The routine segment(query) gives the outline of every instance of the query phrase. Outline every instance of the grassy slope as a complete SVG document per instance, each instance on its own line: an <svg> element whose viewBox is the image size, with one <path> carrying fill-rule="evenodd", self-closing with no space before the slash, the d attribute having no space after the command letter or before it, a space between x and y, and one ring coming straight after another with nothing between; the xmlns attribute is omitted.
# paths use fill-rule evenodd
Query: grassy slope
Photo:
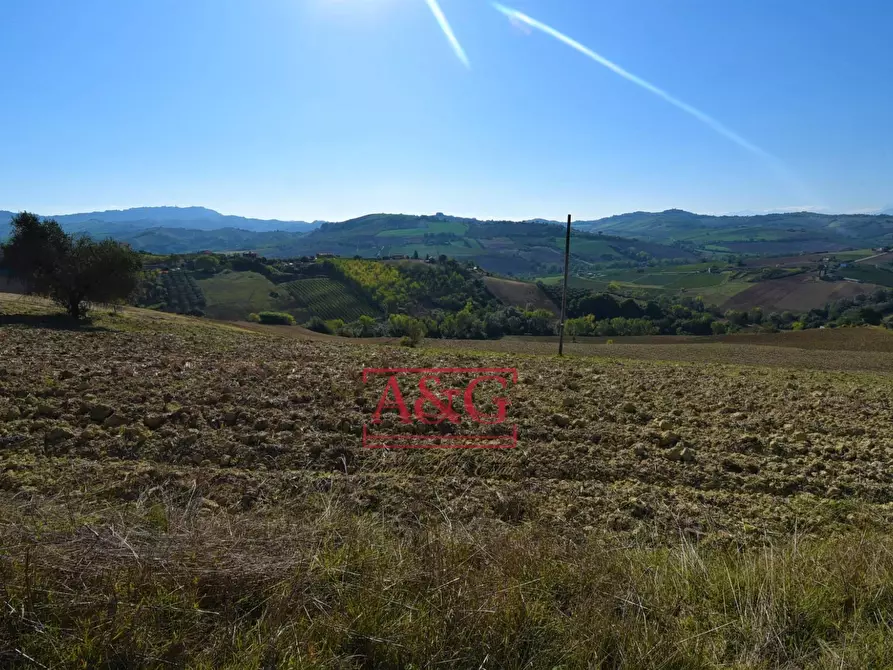
<svg viewBox="0 0 893 670"><path fill-rule="evenodd" d="M431 351L271 337L182 317L133 310L101 318L90 332L37 328L44 305L0 298L5 356L0 369L0 594L0 665L254 667L565 667L664 668L887 667L893 664L893 550L889 533L890 376L796 369L504 355L483 352ZM358 449L356 431L376 397L359 382L362 366L518 365L521 383L513 394L512 419L521 424L522 445L514 452L371 452ZM694 462L671 461L655 420L664 420L695 455ZM94 403L108 403L123 425L103 427L88 417ZM563 411L579 422L560 428L551 418ZM149 416L163 416L164 426L146 427Z"/></svg>
<svg viewBox="0 0 893 670"><path fill-rule="evenodd" d="M273 310L288 312L300 322L304 322L315 316L327 319L341 318L349 322L362 314L377 316L377 310L359 299L337 281L323 278L297 280L286 284L275 284L262 275L254 272L228 272L198 281L207 301L206 314L211 318L236 321L245 321L250 313ZM279 297L273 297L270 293L275 293Z"/></svg>
<svg viewBox="0 0 893 670"><path fill-rule="evenodd" d="M890 270L875 266L868 263L858 265L854 265L846 268L840 268L839 273L844 277L857 279L863 282L886 287L893 287L893 274Z"/></svg>
<svg viewBox="0 0 893 670"><path fill-rule="evenodd" d="M278 304L269 294L276 290L276 285L264 276L254 272L229 272L219 274L207 279L198 280L198 283L206 299L206 313L213 318L232 320L245 320L250 313L273 310Z"/></svg>
<svg viewBox="0 0 893 670"><path fill-rule="evenodd" d="M490 292L504 304L519 307L523 309L545 309L557 314L559 309L552 300L534 283L510 280L494 277L485 277L484 282Z"/></svg>
<svg viewBox="0 0 893 670"><path fill-rule="evenodd" d="M358 254L373 258L378 255L411 254L416 252L423 258L428 254L473 259L484 268L496 272L512 272L519 275L545 269L540 264L561 263L564 244L561 226L518 222L476 223L447 222L428 217L384 214L367 216L337 224L329 224L297 241L293 249L284 249L283 253L309 253L315 251L330 251L346 256ZM572 242L575 256L585 262L602 262L602 256L616 260L625 258L627 249L634 247L660 258L693 257L689 252L670 246L607 236L590 235L576 231ZM463 236L459 239L424 242L425 233L450 233Z"/></svg>
<svg viewBox="0 0 893 670"><path fill-rule="evenodd" d="M700 295L707 304L722 304L731 297L753 286L753 284L733 278L729 273L711 274L677 271L675 267L671 267L662 272L650 269L643 273L637 273L633 270L608 270L600 273L598 278L574 277L569 278L569 285L574 288L585 288L604 293L611 282L616 282L623 292L640 294L644 297L657 297L682 291L690 295ZM560 284L563 280L563 276L549 276L538 278L546 284Z"/></svg>
<svg viewBox="0 0 893 670"><path fill-rule="evenodd" d="M619 235L634 236L657 241L692 240L701 243L722 240L729 249L740 248L749 239L768 240L754 245L769 253L774 248L781 252L797 253L802 250L825 251L847 247L869 246L888 239L889 232L893 227L893 217L864 215L824 215L804 212L755 216L712 216L695 214L679 210L669 210L660 213L638 212L620 215L582 224L581 228Z"/></svg>

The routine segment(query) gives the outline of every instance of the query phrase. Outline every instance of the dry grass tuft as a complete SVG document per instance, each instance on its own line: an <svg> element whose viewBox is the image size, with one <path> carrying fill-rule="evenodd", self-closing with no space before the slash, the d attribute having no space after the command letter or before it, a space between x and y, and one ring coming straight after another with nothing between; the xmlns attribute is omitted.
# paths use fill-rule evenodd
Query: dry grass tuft
<svg viewBox="0 0 893 670"><path fill-rule="evenodd" d="M19 504L0 529L3 613L0 617L0 645L5 665L33 663L47 667L325 667L672 668L887 667L893 660L890 625L893 607L893 542L889 537L848 537L829 541L789 542L749 550L705 549L683 542L669 549L620 545L607 539L571 542L554 529L532 524L477 531L449 522L404 532L369 516L355 516L334 496L326 495L325 512L318 516L233 517L197 502L138 505L126 512L112 506L102 510L59 500Z"/></svg>

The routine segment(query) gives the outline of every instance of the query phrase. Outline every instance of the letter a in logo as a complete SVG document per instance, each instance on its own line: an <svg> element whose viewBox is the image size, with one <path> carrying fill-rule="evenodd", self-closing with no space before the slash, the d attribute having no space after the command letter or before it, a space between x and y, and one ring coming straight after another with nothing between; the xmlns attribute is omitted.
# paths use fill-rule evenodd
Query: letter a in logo
<svg viewBox="0 0 893 670"><path fill-rule="evenodd" d="M381 423L381 414L383 410L392 409L397 409L400 415L402 423L407 424L412 422L411 415L406 406L405 402L395 375L391 375L384 389L375 412L373 415L372 423ZM389 392L393 394L394 401L389 400L388 396Z"/></svg>

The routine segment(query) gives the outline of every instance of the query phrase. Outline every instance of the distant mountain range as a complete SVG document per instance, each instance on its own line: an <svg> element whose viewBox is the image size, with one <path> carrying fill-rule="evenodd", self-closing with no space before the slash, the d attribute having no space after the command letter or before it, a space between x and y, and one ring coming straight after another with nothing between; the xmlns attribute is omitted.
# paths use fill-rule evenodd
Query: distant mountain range
<svg viewBox="0 0 893 670"><path fill-rule="evenodd" d="M562 260L559 252L563 245L562 223L537 218L522 222L488 221L442 214L429 215L373 214L339 223L267 220L225 215L203 207L150 207L55 216L66 231L122 240L137 249L159 253L186 253L204 250L221 251L253 250L275 258L324 252L365 256L431 254L477 259L484 267L514 268L519 273L543 271ZM599 219L573 222L577 238L572 252L581 263L594 263L630 260L640 252L654 258L684 258L706 253L785 254L893 245L893 207L880 214L822 214L810 212L712 216L673 209L660 212L635 212ZM0 212L0 238L7 235L4 224L13 214Z"/></svg>
<svg viewBox="0 0 893 670"><path fill-rule="evenodd" d="M674 209L661 212L636 212L609 217L593 221L582 221L577 224L578 229L605 234L622 235L665 244L681 244L687 247L711 251L739 253L775 254L823 251L833 251L849 248L893 245L893 214L822 214L811 212L778 213L753 216L721 216L703 215Z"/></svg>
<svg viewBox="0 0 893 670"><path fill-rule="evenodd" d="M257 232L281 231L290 232L306 232L319 226L322 222L267 220L220 214L219 212L203 207L143 207L127 209L51 216L68 232L87 232L91 234L115 236L124 233L155 228L173 228L209 231L228 228ZM0 221L4 222L13 215L8 212L0 211Z"/></svg>

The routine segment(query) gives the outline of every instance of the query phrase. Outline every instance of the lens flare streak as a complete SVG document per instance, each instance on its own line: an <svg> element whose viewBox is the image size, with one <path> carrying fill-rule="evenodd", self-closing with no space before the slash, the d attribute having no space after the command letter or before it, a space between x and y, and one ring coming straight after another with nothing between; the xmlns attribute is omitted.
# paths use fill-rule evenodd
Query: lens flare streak
<svg viewBox="0 0 893 670"><path fill-rule="evenodd" d="M464 50L455 35L440 6L436 0L426 0L427 4L437 21L459 60L468 68L470 68L470 63Z"/></svg>
<svg viewBox="0 0 893 670"><path fill-rule="evenodd" d="M630 81L661 98L704 123L718 133L749 151L775 163L779 160L759 147L750 142L705 113L671 95L665 91L645 80L633 74L606 58L573 39L553 28L516 10L507 7L498 3L493 3L494 8L514 20L541 31L553 37L583 54L622 77Z"/></svg>

